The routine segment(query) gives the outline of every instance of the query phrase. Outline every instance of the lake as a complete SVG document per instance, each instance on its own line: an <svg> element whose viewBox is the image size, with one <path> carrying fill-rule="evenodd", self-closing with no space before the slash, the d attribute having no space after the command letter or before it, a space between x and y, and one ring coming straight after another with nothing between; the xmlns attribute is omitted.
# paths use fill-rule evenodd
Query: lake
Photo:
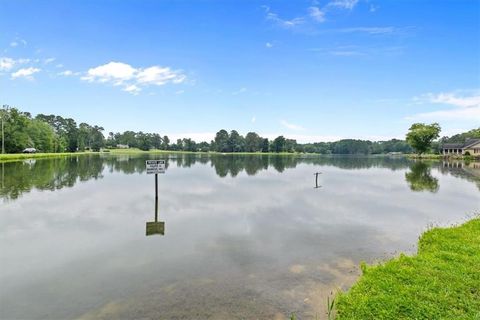
<svg viewBox="0 0 480 320"><path fill-rule="evenodd" d="M341 289L347 289L358 278L360 261L371 263L392 257L401 252L414 253L419 234L433 225L447 225L463 222L480 209L480 163L448 162L417 162L399 157L363 157L186 155L178 154L141 156L101 155L1 163L0 222L0 319L285 319L293 312L301 319L323 319L327 297ZM149 233L165 233L147 236L147 223L155 221L155 193L154 176L145 174L145 159L167 159L167 171L158 178L158 222L164 222L163 230L150 227ZM314 172L320 172L316 183Z"/></svg>

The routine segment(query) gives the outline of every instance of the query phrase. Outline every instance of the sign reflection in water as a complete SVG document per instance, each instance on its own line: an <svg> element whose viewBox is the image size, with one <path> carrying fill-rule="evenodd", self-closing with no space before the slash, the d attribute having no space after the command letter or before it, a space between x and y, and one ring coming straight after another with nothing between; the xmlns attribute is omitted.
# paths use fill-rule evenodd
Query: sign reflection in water
<svg viewBox="0 0 480 320"><path fill-rule="evenodd" d="M155 173L155 220L152 222L146 222L146 236L155 235L155 234L164 235L165 226L165 222L161 221L159 223L158 218L158 175L159 174ZM164 172L165 174L165 165L164 167L165 162L162 160L163 165L161 170L163 174ZM148 173L148 160L147 162L147 175Z"/></svg>

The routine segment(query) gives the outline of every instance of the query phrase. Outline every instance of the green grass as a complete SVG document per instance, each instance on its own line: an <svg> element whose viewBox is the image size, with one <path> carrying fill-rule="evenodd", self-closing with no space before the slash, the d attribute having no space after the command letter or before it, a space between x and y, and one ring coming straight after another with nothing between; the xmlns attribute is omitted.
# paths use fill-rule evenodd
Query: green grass
<svg viewBox="0 0 480 320"><path fill-rule="evenodd" d="M406 157L413 159L443 159L444 156L439 154L420 154L422 155L416 154L408 154L408 156ZM461 159L461 156L460 157Z"/></svg>
<svg viewBox="0 0 480 320"><path fill-rule="evenodd" d="M21 153L15 154L0 154L0 161L14 161L26 159L43 158L63 157L70 156L84 155L95 154L99 154L95 152L79 152L73 153L67 152L65 153L35 153L31 154L25 153L26 154Z"/></svg>
<svg viewBox="0 0 480 320"><path fill-rule="evenodd" d="M85 155L98 154L128 155L143 154L204 154L221 155L225 154L232 155L281 155L285 156L306 155L310 155L319 156L315 154L285 153L278 153L244 152L227 153L213 152L201 152L181 151L163 150L159 150L155 149L147 151L143 151L139 149L133 148L128 149L108 149L103 152L76 152L54 153L41 153L25 154L21 153L13 154L0 154L0 162L13 161L38 158L49 158L71 156Z"/></svg>
<svg viewBox="0 0 480 320"><path fill-rule="evenodd" d="M445 159L443 158L452 159L456 159L460 160L464 159L474 159L475 157L473 156L458 155L454 155L430 154L424 154L420 155L416 154L408 154L407 157L411 159ZM480 158L480 157L476 157L478 158Z"/></svg>
<svg viewBox="0 0 480 320"><path fill-rule="evenodd" d="M302 153L290 153L286 152L278 153L270 152L266 153L258 152L229 152L225 153L213 151L209 152L204 152L198 151L194 152L190 151L182 151L162 150L154 149L147 151L143 151L139 149L135 148L130 148L128 149L110 149L110 153L115 154L160 154L164 153L171 154L204 154L221 155L225 154L232 155L288 155L292 156L295 155L299 155Z"/></svg>
<svg viewBox="0 0 480 320"><path fill-rule="evenodd" d="M435 228L426 232L421 236L417 255L411 257L402 255L385 263L374 266L362 265L363 274L357 283L346 293L339 293L336 304L337 320L356 319L480 319L480 218L478 217L460 226L449 228Z"/></svg>

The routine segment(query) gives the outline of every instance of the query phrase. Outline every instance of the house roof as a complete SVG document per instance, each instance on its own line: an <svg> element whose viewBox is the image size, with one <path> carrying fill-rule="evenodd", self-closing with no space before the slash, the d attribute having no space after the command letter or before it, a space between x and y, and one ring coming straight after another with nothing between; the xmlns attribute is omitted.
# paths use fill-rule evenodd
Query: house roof
<svg viewBox="0 0 480 320"><path fill-rule="evenodd" d="M447 149L459 149L463 147L463 144L461 143L445 143L447 144L443 144L442 148Z"/></svg>
<svg viewBox="0 0 480 320"><path fill-rule="evenodd" d="M480 139L472 139L470 138L466 140L465 143L447 143L442 145L442 148L445 149L460 149L467 148L474 145L478 143L480 143Z"/></svg>
<svg viewBox="0 0 480 320"><path fill-rule="evenodd" d="M464 148L467 148L474 145L478 143L480 143L480 139L468 139L465 141Z"/></svg>

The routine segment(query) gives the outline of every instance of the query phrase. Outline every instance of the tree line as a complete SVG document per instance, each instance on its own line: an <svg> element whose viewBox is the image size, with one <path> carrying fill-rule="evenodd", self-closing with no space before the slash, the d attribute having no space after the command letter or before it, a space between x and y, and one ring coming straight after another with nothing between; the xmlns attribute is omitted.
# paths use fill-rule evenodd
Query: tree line
<svg viewBox="0 0 480 320"><path fill-rule="evenodd" d="M413 150L405 141L396 139L385 141L374 142L365 140L346 139L334 142L300 143L293 139L289 139L283 136L279 136L272 140L261 136L257 133L253 132L249 132L244 136L240 134L235 130L228 131L223 129L216 133L215 138L209 142L205 141L198 143L190 138L178 139L172 143L167 135L161 136L160 134L129 131L122 133L116 133L110 132L106 141L106 146L111 148L120 147L138 148L142 150L158 149L163 150L201 152L218 152L225 153L246 152L269 153L267 152L280 153L307 153L330 154L383 154L393 152L408 153Z"/></svg>
<svg viewBox="0 0 480 320"><path fill-rule="evenodd" d="M6 153L16 153L21 152L26 148L35 148L40 151L45 152L70 152L83 151L88 149L97 151L104 147L105 141L103 134L104 129L100 126L83 123L77 124L72 118L64 118L60 116L40 114L33 118L30 113L20 111L15 108L10 108L5 105L0 114L2 122L4 141L1 141L2 137L0 135L0 140L4 145Z"/></svg>
<svg viewBox="0 0 480 320"><path fill-rule="evenodd" d="M89 150L98 151L104 148L116 148L120 147L137 148L143 150L157 149L162 150L202 152L226 152L295 153L342 154L379 154L393 152L407 153L413 151L405 141L396 139L376 142L365 140L346 139L334 142L299 143L295 140L279 136L271 140L252 131L243 136L235 130L227 131L223 129L217 132L213 141L198 143L190 138L177 139L171 142L168 136L154 133L127 131L120 133L109 132L105 139L103 127L82 122L78 124L73 118L65 118L61 116L40 114L34 117L30 113L21 111L16 108L8 108L4 107L1 111L1 117L4 123L5 153L20 153L26 148L34 148L42 152L72 152Z"/></svg>
<svg viewBox="0 0 480 320"><path fill-rule="evenodd" d="M72 118L66 118L56 115L39 114L34 117L29 113L4 106L0 114L4 123L5 153L18 153L30 147L42 152L72 152L89 150L98 151L104 148L116 148L121 147L136 148L147 151L153 149L163 150L201 152L215 152L228 153L232 152L285 153L347 154L359 155L395 153L409 153L414 150L424 152L429 148L438 150L439 142L432 142L439 136L440 128L437 124L428 125L414 124L407 135L407 140L392 139L387 141L374 141L354 139L345 139L333 142L299 143L295 140L280 136L272 140L250 131L244 137L235 130L228 131L224 129L217 132L214 139L209 142L204 141L199 143L189 138L178 139L172 142L168 136L157 133L151 133L128 131L121 133L109 132L105 139L104 128L97 125L91 125L83 122L79 124ZM443 142L461 140L468 136L480 136L480 129L449 138L445 137L439 141Z"/></svg>

